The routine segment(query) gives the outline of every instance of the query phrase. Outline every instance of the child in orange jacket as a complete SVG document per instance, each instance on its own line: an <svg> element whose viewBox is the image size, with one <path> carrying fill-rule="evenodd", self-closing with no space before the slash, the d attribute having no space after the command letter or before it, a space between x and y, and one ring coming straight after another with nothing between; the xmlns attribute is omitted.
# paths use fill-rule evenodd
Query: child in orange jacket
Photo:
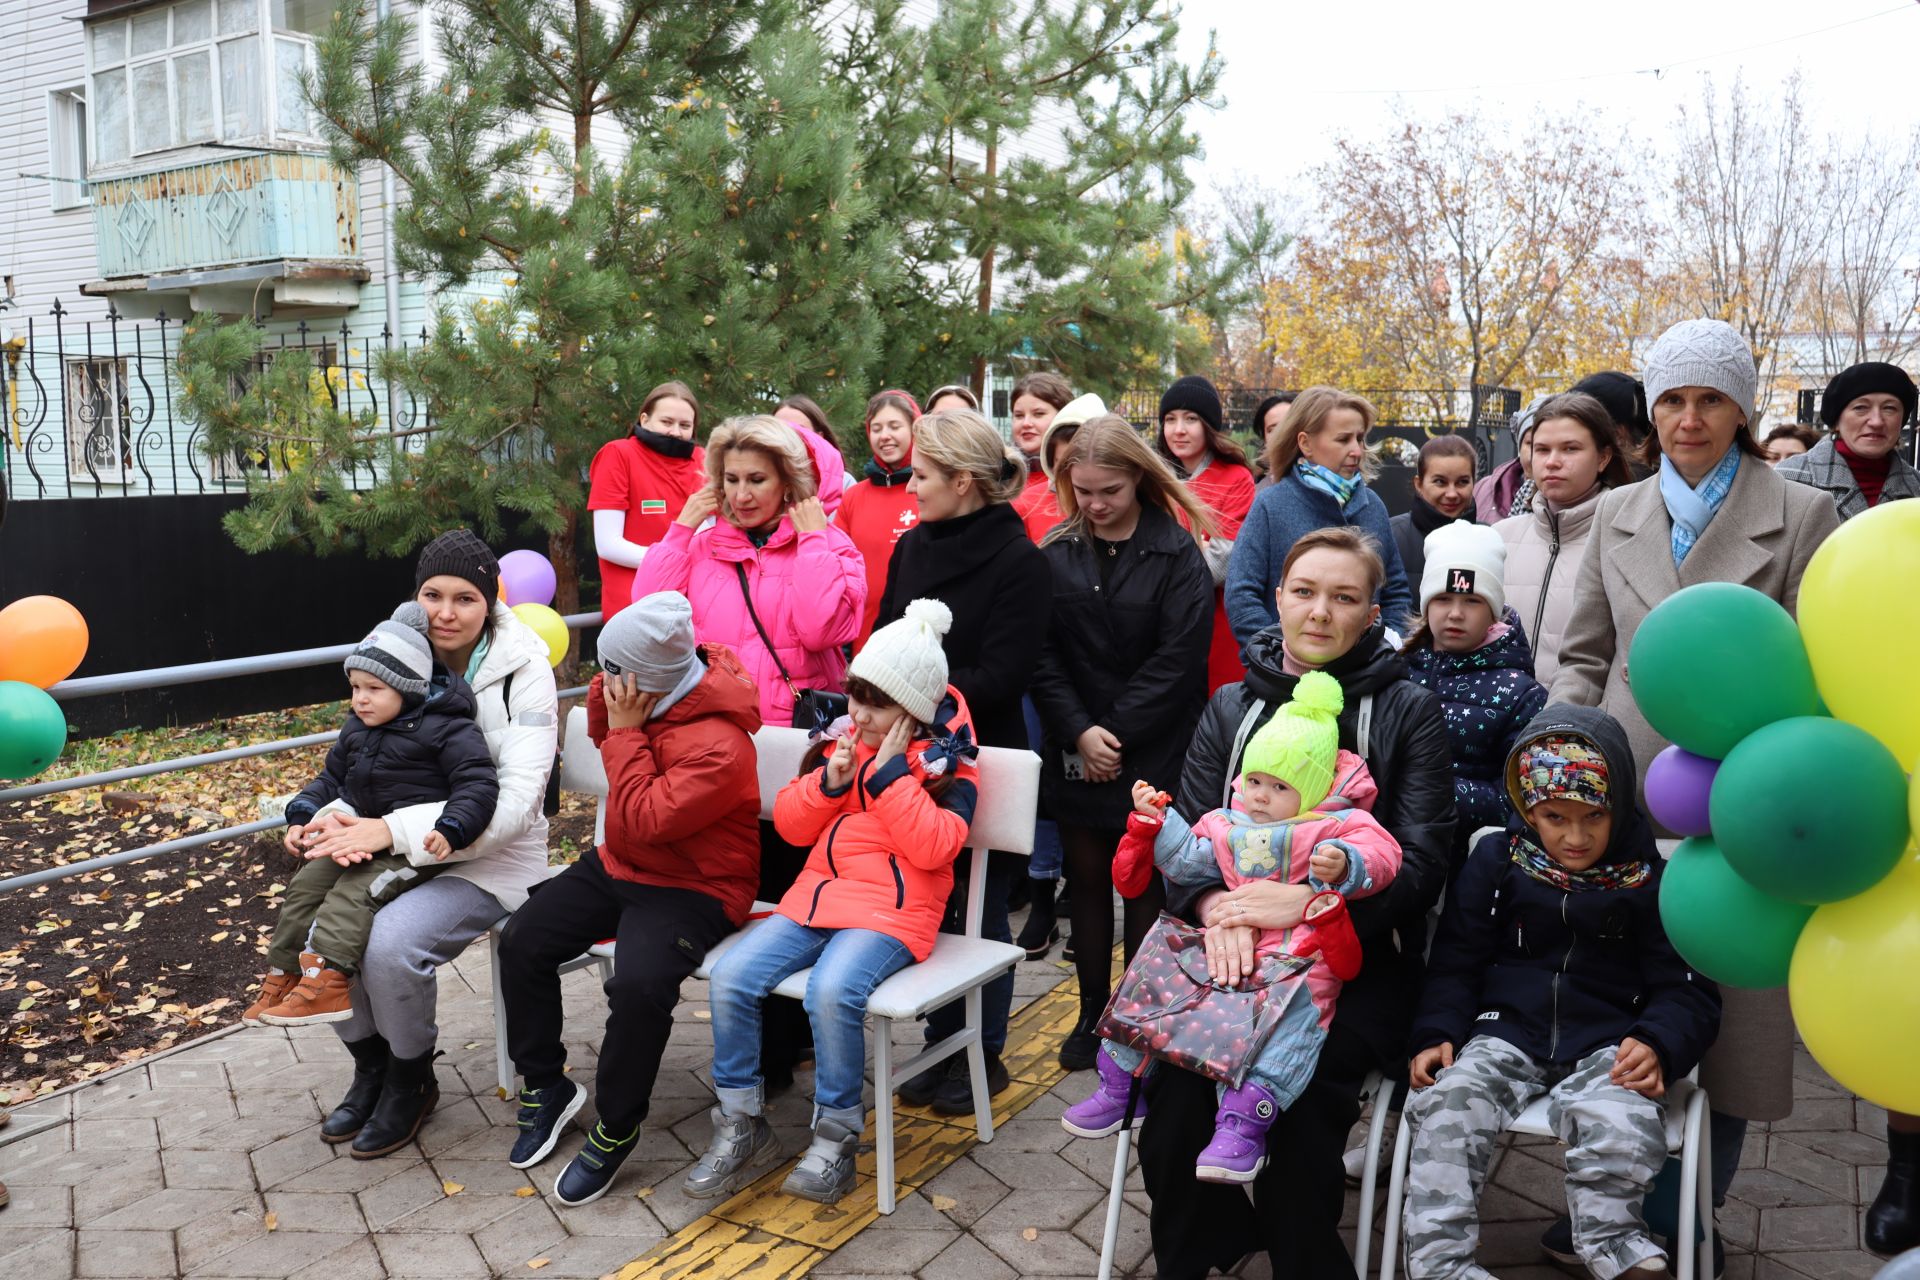
<svg viewBox="0 0 1920 1280"><path fill-rule="evenodd" d="M774 824L783 839L811 847L808 863L773 914L715 963L709 992L715 1041L713 1142L686 1180L685 1190L696 1199L730 1195L775 1154L775 1138L763 1115L761 1003L785 977L811 966L805 1002L816 1042L814 1141L785 1182L786 1192L826 1204L836 1203L854 1184L854 1145L864 1126L865 1010L871 994L889 975L930 955L951 892L954 861L965 843L976 800L976 749L965 701L949 684L941 643L953 616L938 600L915 600L900 620L876 631L852 663L846 682L850 716L804 760L800 775L775 798Z"/></svg>

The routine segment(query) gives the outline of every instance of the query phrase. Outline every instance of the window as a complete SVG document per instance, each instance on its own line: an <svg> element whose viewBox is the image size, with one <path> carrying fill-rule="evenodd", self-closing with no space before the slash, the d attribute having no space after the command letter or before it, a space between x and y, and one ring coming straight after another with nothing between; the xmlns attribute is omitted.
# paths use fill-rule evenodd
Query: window
<svg viewBox="0 0 1920 1280"><path fill-rule="evenodd" d="M129 484L133 465L126 362L123 358L74 359L67 362L63 404L67 459L70 485L92 481L110 484Z"/></svg>
<svg viewBox="0 0 1920 1280"><path fill-rule="evenodd" d="M267 479L277 475L285 461L283 453L287 445L267 446L243 445L211 456L211 477L215 482L244 484L249 478ZM326 394L337 410L339 398L333 387L334 375L343 375L338 366L337 346L330 342L318 342L297 348L305 352L312 363L309 375L309 385L315 395ZM229 378L230 398L237 403L243 398L254 377L270 368L280 352L296 348L270 348L257 351L247 372Z"/></svg>
<svg viewBox="0 0 1920 1280"><path fill-rule="evenodd" d="M84 88L75 87L48 93L48 167L51 207L55 212L84 206L90 202L85 179L87 168L87 109Z"/></svg>
<svg viewBox="0 0 1920 1280"><path fill-rule="evenodd" d="M299 81L314 65L313 37L327 27L338 0L182 0L174 4L90 25L88 45L93 120L92 159L102 166L116 165L145 154L203 143L263 145L278 141L312 142L319 126L307 106Z"/></svg>

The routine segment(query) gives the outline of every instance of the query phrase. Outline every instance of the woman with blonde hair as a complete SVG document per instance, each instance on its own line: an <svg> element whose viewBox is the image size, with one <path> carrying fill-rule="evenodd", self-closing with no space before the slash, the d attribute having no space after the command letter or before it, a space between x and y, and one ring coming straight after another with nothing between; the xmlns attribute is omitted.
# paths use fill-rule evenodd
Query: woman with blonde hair
<svg viewBox="0 0 1920 1280"><path fill-rule="evenodd" d="M696 642L725 644L739 656L757 685L763 723L792 725L796 699L803 689L840 689L847 667L842 647L857 636L867 594L866 568L850 536L830 524L819 498L809 445L793 427L769 415L728 418L707 443L707 485L688 499L679 518L638 567L634 588L635 598L659 591L680 591L692 604ZM704 530L700 525L717 513L719 520Z"/></svg>
<svg viewBox="0 0 1920 1280"><path fill-rule="evenodd" d="M951 684L964 695L980 744L1024 750L1029 743L1021 705L1039 657L1035 637L1045 635L1051 604L1051 581L1045 558L1029 540L1013 503L1026 487L1027 471L1022 458L978 412L951 409L927 413L914 424L910 489L918 506L918 522L900 537L888 565L875 625L881 628L904 616L911 601L935 598L949 608L953 621L943 640ZM902 1099L947 1114L972 1114L973 1104L964 1055L956 1055L901 1084ZM984 988L983 1037L991 1093L1003 1091L1010 1081L1002 1060L1014 983L1011 971ZM989 860L982 916L984 937L1012 941L1007 898L1014 877L1023 872L1022 860L995 852ZM968 852L962 852L943 931L961 933L965 918ZM938 1040L960 1028L964 1007L957 1001L928 1015L927 1039Z"/></svg>
<svg viewBox="0 0 1920 1280"><path fill-rule="evenodd" d="M1364 398L1326 385L1302 391L1267 444L1268 471L1274 482L1259 494L1240 529L1225 577L1225 605L1235 638L1244 646L1255 634L1278 621L1276 593L1284 563L1293 544L1304 534L1320 528L1354 526L1370 535L1380 546L1387 575L1377 600L1386 618L1401 619L1413 612L1413 599L1383 501L1366 486L1374 465L1367 452L1367 437L1377 416L1374 406Z"/></svg>
<svg viewBox="0 0 1920 1280"><path fill-rule="evenodd" d="M1032 689L1043 727L1042 799L1059 826L1067 870L1081 1007L1079 1021L1060 1052L1068 1070L1092 1068L1098 1041L1092 1030L1108 998L1113 911L1111 863L1132 806L1131 787L1141 779L1172 792L1207 693L1207 658L1212 620L1212 584L1198 540L1214 528L1210 515L1138 432L1118 416L1104 415L1082 425L1062 453L1055 476L1063 519L1041 545L1052 576L1052 616ZM1126 903L1125 952L1130 959L1163 903L1164 889L1159 884Z"/></svg>

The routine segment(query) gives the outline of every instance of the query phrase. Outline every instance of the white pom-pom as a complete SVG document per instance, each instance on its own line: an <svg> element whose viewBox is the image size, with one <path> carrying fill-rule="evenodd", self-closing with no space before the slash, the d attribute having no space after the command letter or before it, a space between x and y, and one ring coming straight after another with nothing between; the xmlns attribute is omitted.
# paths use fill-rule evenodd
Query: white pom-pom
<svg viewBox="0 0 1920 1280"><path fill-rule="evenodd" d="M904 611L904 617L916 621L934 631L936 635L944 637L950 630L953 619L951 611L945 604L936 599L922 598L910 602Z"/></svg>

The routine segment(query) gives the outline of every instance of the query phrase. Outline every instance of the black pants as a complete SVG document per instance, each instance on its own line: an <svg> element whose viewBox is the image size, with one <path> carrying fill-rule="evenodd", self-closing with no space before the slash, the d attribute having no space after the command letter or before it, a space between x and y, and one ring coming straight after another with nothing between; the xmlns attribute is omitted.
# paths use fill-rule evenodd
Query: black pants
<svg viewBox="0 0 1920 1280"><path fill-rule="evenodd" d="M639 884L611 878L601 865L598 850L590 850L558 876L544 882L510 920L502 937L500 959L509 1051L528 1088L549 1088L561 1083L566 1059L558 966L608 936L618 941L614 976L604 985L610 1008L598 1060L596 1102L602 1122L615 1134L629 1132L645 1118L683 982L731 928L718 899L696 891Z"/></svg>
<svg viewBox="0 0 1920 1280"><path fill-rule="evenodd" d="M1111 994L1114 889L1111 866L1125 827L1108 830L1063 823L1058 824L1067 883L1071 893L1070 913L1076 968L1083 1016L1103 1010ZM1165 901L1165 885L1156 872L1143 895L1123 901L1123 959L1129 963L1158 916Z"/></svg>
<svg viewBox="0 0 1920 1280"><path fill-rule="evenodd" d="M1268 1134L1269 1161L1255 1182L1251 1205L1242 1187L1196 1181L1195 1160L1213 1135L1217 1105L1214 1081L1163 1065L1147 1078L1148 1113L1138 1141L1142 1172L1151 1203L1150 1225L1159 1280L1197 1280L1215 1269L1226 1271L1248 1254L1261 1249L1270 1255L1272 1275L1290 1280L1339 1280L1353 1276L1353 1261L1338 1232L1346 1195L1342 1159L1347 1136L1359 1113L1359 1090L1373 1064L1363 1041L1333 1024L1314 1076L1304 1094L1275 1120Z"/></svg>

